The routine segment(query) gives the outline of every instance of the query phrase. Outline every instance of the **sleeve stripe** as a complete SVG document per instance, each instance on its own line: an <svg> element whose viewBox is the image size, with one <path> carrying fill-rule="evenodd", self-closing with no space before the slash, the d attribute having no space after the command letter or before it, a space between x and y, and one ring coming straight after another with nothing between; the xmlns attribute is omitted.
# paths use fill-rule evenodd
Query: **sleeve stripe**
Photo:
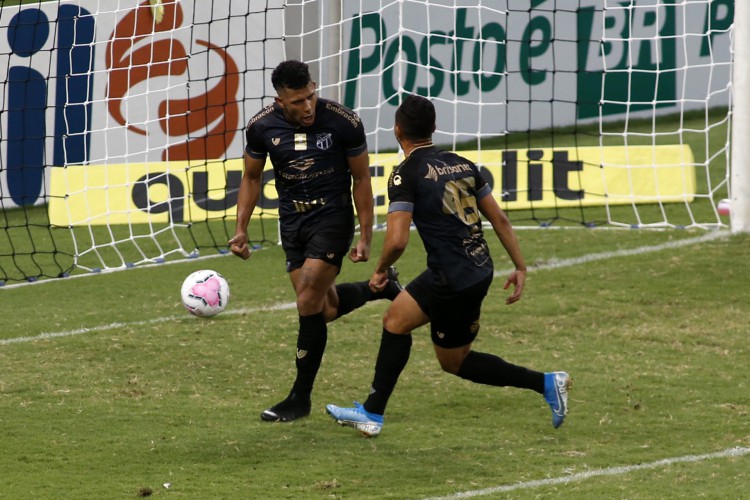
<svg viewBox="0 0 750 500"><path fill-rule="evenodd" d="M263 152L258 152L254 151L247 147L246 146L245 150L247 154L253 158L260 159L266 158L267 153Z"/></svg>
<svg viewBox="0 0 750 500"><path fill-rule="evenodd" d="M476 196L477 200L481 200L482 199L486 196L492 193L492 188L488 185L490 184L485 184L484 186L477 191L477 195Z"/></svg>
<svg viewBox="0 0 750 500"><path fill-rule="evenodd" d="M365 143L357 147L345 150L345 153L347 157L353 157L358 156L367 150L367 144L365 141Z"/></svg>
<svg viewBox="0 0 750 500"><path fill-rule="evenodd" d="M410 202L401 201L399 202L392 202L389 204L388 213L394 212L396 211L413 212L414 205Z"/></svg>

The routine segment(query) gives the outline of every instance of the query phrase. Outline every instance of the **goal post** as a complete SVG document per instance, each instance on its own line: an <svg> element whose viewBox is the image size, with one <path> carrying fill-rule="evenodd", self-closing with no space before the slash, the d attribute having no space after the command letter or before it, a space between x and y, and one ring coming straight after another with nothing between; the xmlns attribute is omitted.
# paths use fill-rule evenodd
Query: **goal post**
<svg viewBox="0 0 750 500"><path fill-rule="evenodd" d="M750 3L740 1L735 3L734 30L733 101L732 145L731 182L731 231L736 232L750 232L750 139L750 81Z"/></svg>
<svg viewBox="0 0 750 500"><path fill-rule="evenodd" d="M237 191L242 173L245 123L275 96L269 76L281 59L299 58L310 64L322 96L335 99L359 113L367 131L378 223L386 216L386 176L401 159L393 133L394 111L405 94L415 93L431 98L438 111L437 144L457 150L480 166L497 199L516 227L684 228L750 230L750 156L748 136L748 4L731 0L281 0L38 0L33 2L5 0L0 11L0 285L223 254L234 231ZM251 238L256 245L277 243L277 201L272 171L267 164L261 201L251 222Z"/></svg>

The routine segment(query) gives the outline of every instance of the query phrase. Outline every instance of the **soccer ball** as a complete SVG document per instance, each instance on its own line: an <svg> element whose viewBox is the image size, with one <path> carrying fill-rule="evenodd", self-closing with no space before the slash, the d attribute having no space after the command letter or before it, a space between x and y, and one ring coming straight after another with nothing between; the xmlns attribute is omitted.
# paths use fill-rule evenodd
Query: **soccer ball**
<svg viewBox="0 0 750 500"><path fill-rule="evenodd" d="M184 280L181 290L181 299L184 306L191 314L201 317L209 317L217 315L226 308L230 295L228 283L222 275L215 271L211 270L199 270L191 274Z"/></svg>

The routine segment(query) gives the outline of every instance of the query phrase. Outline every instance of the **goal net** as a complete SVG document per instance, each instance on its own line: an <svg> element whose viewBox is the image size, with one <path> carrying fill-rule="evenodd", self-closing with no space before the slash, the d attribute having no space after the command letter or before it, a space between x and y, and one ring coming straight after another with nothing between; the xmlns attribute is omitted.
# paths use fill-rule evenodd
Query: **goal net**
<svg viewBox="0 0 750 500"><path fill-rule="evenodd" d="M392 133L394 112L404 94L413 93L431 97L439 114L435 142L460 151L480 165L515 226L569 225L635 227L721 227L728 222L717 206L728 194L733 1L611 0L398 1L365 0L358 2L302 2L302 23L287 26L288 36L297 27L296 44L287 42L287 51L318 64L324 93L358 110L368 129L374 163L386 166L376 172L387 176L396 144ZM382 177L375 189L382 195L385 189Z"/></svg>
<svg viewBox="0 0 750 500"><path fill-rule="evenodd" d="M393 135L393 114L403 96L412 92L432 98L439 114L435 143L458 150L479 165L515 226L635 227L640 228L725 227L729 222L723 201L731 197L729 159L732 92L734 0L400 0L225 0L81 0L71 1L4 2L0 12L0 82L3 132L0 142L0 284L222 253L233 232L246 121L274 98L269 72L284 58L308 61L322 94L358 111L368 132L377 218L384 222L387 176L401 158ZM263 178L263 194L249 229L254 244L276 243L276 193L269 164Z"/></svg>
<svg viewBox="0 0 750 500"><path fill-rule="evenodd" d="M95 272L227 252L227 240L234 234L237 192L241 176L245 122L273 98L269 73L283 57L284 1L232 0L198 2L183 0L79 0L71 1L4 2L0 11L0 88L3 108L0 150L0 283L67 275L74 271ZM273 182L269 182L251 230L252 243L276 242Z"/></svg>

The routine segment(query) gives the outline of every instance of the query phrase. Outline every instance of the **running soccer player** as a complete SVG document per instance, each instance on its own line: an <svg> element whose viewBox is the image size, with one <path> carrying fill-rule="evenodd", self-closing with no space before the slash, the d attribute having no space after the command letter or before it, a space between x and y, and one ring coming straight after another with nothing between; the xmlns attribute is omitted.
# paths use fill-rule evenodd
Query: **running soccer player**
<svg viewBox="0 0 750 500"><path fill-rule="evenodd" d="M430 323L432 341L437 359L444 371L476 383L530 389L544 396L552 411L552 424L556 428L562 424L567 413L567 393L572 380L566 372L543 373L512 364L494 355L473 350L471 346L479 331L481 305L493 281L494 267L483 232L480 214L488 220L515 266L503 288L514 288L506 303L511 305L521 299L525 281L526 268L517 238L508 219L491 194L491 189L474 163L454 153L440 150L431 143L436 124L435 108L429 100L418 96L407 96L395 114L395 135L407 159L393 170L388 183L389 205L385 240L383 250L370 281L372 291L383 290L388 282L388 269L400 258L408 243L411 222L415 224L427 253L427 270L410 282L391 304L384 315L382 336L370 393L365 402L348 408L329 404L325 409L339 424L353 427L369 438L381 433L386 406L399 377L409 358L414 328Z"/></svg>
<svg viewBox="0 0 750 500"><path fill-rule="evenodd" d="M354 112L333 101L319 98L307 64L290 59L279 64L272 73L272 83L277 93L275 101L250 119L246 129L246 148L244 156L244 172L238 194L236 233L229 243L232 253L244 259L251 257L247 229L249 221L260 197L262 176L266 158L270 155L278 196L281 243L286 256L286 268L295 291L299 322L295 359L297 375L287 398L261 413L261 420L289 422L310 414L310 397L327 341L327 323L361 306L368 301L383 298L393 299L401 290L395 269L388 269L389 284L377 292L372 292L367 281L335 285L345 255L355 263L369 260L373 220L373 201L366 136L362 122ZM360 228L360 236L355 246L351 247L355 230L353 196Z"/></svg>

